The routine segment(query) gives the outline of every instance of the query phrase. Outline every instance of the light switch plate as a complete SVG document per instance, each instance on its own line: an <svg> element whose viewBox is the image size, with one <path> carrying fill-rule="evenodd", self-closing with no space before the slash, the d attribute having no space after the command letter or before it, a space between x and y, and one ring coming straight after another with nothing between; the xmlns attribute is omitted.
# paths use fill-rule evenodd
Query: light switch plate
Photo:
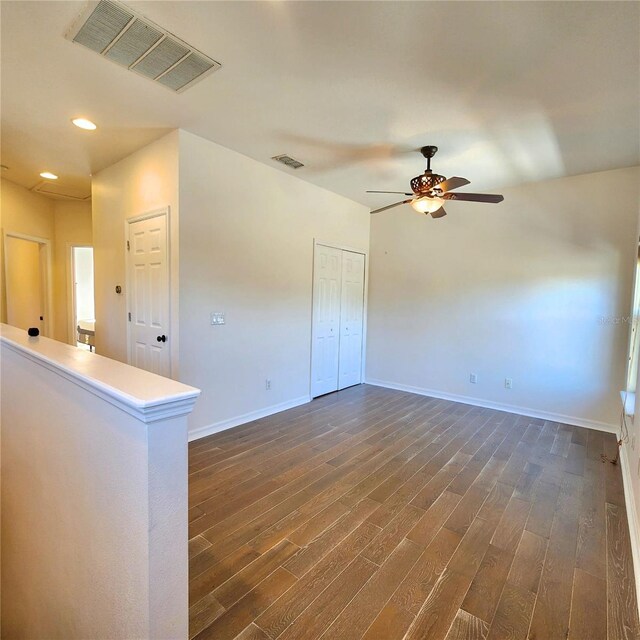
<svg viewBox="0 0 640 640"><path fill-rule="evenodd" d="M225 323L225 314L222 312L214 312L210 314L211 321L211 325L224 325Z"/></svg>

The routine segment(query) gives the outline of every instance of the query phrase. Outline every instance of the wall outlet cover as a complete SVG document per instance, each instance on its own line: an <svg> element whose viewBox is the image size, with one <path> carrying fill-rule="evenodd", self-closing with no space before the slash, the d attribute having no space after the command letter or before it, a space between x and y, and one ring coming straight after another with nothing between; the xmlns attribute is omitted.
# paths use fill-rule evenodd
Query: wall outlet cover
<svg viewBox="0 0 640 640"><path fill-rule="evenodd" d="M213 312L210 316L211 325L224 325L225 323L225 314L222 312Z"/></svg>

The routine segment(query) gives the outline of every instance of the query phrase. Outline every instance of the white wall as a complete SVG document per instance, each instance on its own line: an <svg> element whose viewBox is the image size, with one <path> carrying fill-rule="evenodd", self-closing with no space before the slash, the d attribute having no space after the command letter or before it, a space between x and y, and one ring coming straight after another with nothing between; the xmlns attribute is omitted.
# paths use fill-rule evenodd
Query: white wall
<svg viewBox="0 0 640 640"><path fill-rule="evenodd" d="M619 390L623 388L626 366L627 329L601 319L628 314L636 243L640 174L637 167L529 184L504 190L505 201L497 206L457 202L447 204L448 216L438 221L419 216L409 206L372 216L367 372L366 379L513 407L524 412L552 413L569 421L617 426L620 407ZM513 390L503 388L506 377L513 378ZM475 385L468 381L472 371L480 377Z"/></svg>
<svg viewBox="0 0 640 640"><path fill-rule="evenodd" d="M55 322L55 338L60 341L74 344L75 332L69 335L70 293L71 273L70 246L74 244L83 245L92 245L92 214L90 201L75 202L71 201L54 201L54 220L55 244L53 264L55 296L54 300Z"/></svg>
<svg viewBox="0 0 640 640"><path fill-rule="evenodd" d="M52 337L66 343L69 339L68 331L69 283L69 244L92 244L91 203L50 199L2 178L0 182L0 225L4 233L13 232L40 237L50 240L52 274L52 317L50 323L53 329ZM6 307L4 261L2 254L3 247L0 241L0 267L2 284L0 294L0 321L7 322Z"/></svg>
<svg viewBox="0 0 640 640"><path fill-rule="evenodd" d="M85 319L93 319L95 315L94 288L93 251L91 247L76 247L74 251L74 270L76 311L78 320Z"/></svg>
<svg viewBox="0 0 640 640"><path fill-rule="evenodd" d="M363 206L191 134L180 131L180 379L201 388L203 393L190 420L190 432L212 426L218 428L246 420L250 415L308 399L310 371L313 238L367 250L369 241L369 211ZM210 312L225 312L225 326L210 326ZM273 382L270 392L264 388L267 377Z"/></svg>
<svg viewBox="0 0 640 640"><path fill-rule="evenodd" d="M54 228L54 201L38 194L33 193L23 187L4 179L0 179L0 225L3 234L10 232L19 233L46 239L53 241L55 235ZM7 322L6 305L4 252L3 242L0 242L0 322ZM54 318L50 318L50 326L56 329ZM49 250L53 250L51 244Z"/></svg>
<svg viewBox="0 0 640 640"><path fill-rule="evenodd" d="M178 313L179 225L178 190L178 132L174 131L98 173L92 179L92 201L95 280L96 330L96 352L126 363L127 359L125 220L161 208L170 207L170 232L171 236L170 259L171 285L171 316L172 334L170 338L172 377L178 376ZM121 295L114 292L117 284L122 287Z"/></svg>
<svg viewBox="0 0 640 640"><path fill-rule="evenodd" d="M187 416L197 396L198 390L46 338L29 339L24 331L1 325L2 520L2 638L102 638L112 640L138 638L186 638L188 633L187 493Z"/></svg>

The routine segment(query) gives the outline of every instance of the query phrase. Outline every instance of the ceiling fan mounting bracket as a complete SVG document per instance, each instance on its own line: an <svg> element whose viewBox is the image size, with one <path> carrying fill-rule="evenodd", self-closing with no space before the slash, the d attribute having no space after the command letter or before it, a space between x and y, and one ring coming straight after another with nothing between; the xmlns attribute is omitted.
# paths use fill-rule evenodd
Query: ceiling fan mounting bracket
<svg viewBox="0 0 640 640"><path fill-rule="evenodd" d="M428 145L421 148L420 150L422 154L425 158L429 159L434 157L438 150L437 146Z"/></svg>

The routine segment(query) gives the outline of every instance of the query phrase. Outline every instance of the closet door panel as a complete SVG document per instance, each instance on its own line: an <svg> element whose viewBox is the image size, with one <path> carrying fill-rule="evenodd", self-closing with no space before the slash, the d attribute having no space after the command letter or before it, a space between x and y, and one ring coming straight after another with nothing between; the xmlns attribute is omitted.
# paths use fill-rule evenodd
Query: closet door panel
<svg viewBox="0 0 640 640"><path fill-rule="evenodd" d="M340 340L340 317L342 278L342 250L316 244L314 256L313 314L312 338L311 389L312 398L338 389Z"/></svg>
<svg viewBox="0 0 640 640"><path fill-rule="evenodd" d="M347 251L342 251L342 258L340 324L339 373L338 389L341 389L361 383L364 306L364 254Z"/></svg>

